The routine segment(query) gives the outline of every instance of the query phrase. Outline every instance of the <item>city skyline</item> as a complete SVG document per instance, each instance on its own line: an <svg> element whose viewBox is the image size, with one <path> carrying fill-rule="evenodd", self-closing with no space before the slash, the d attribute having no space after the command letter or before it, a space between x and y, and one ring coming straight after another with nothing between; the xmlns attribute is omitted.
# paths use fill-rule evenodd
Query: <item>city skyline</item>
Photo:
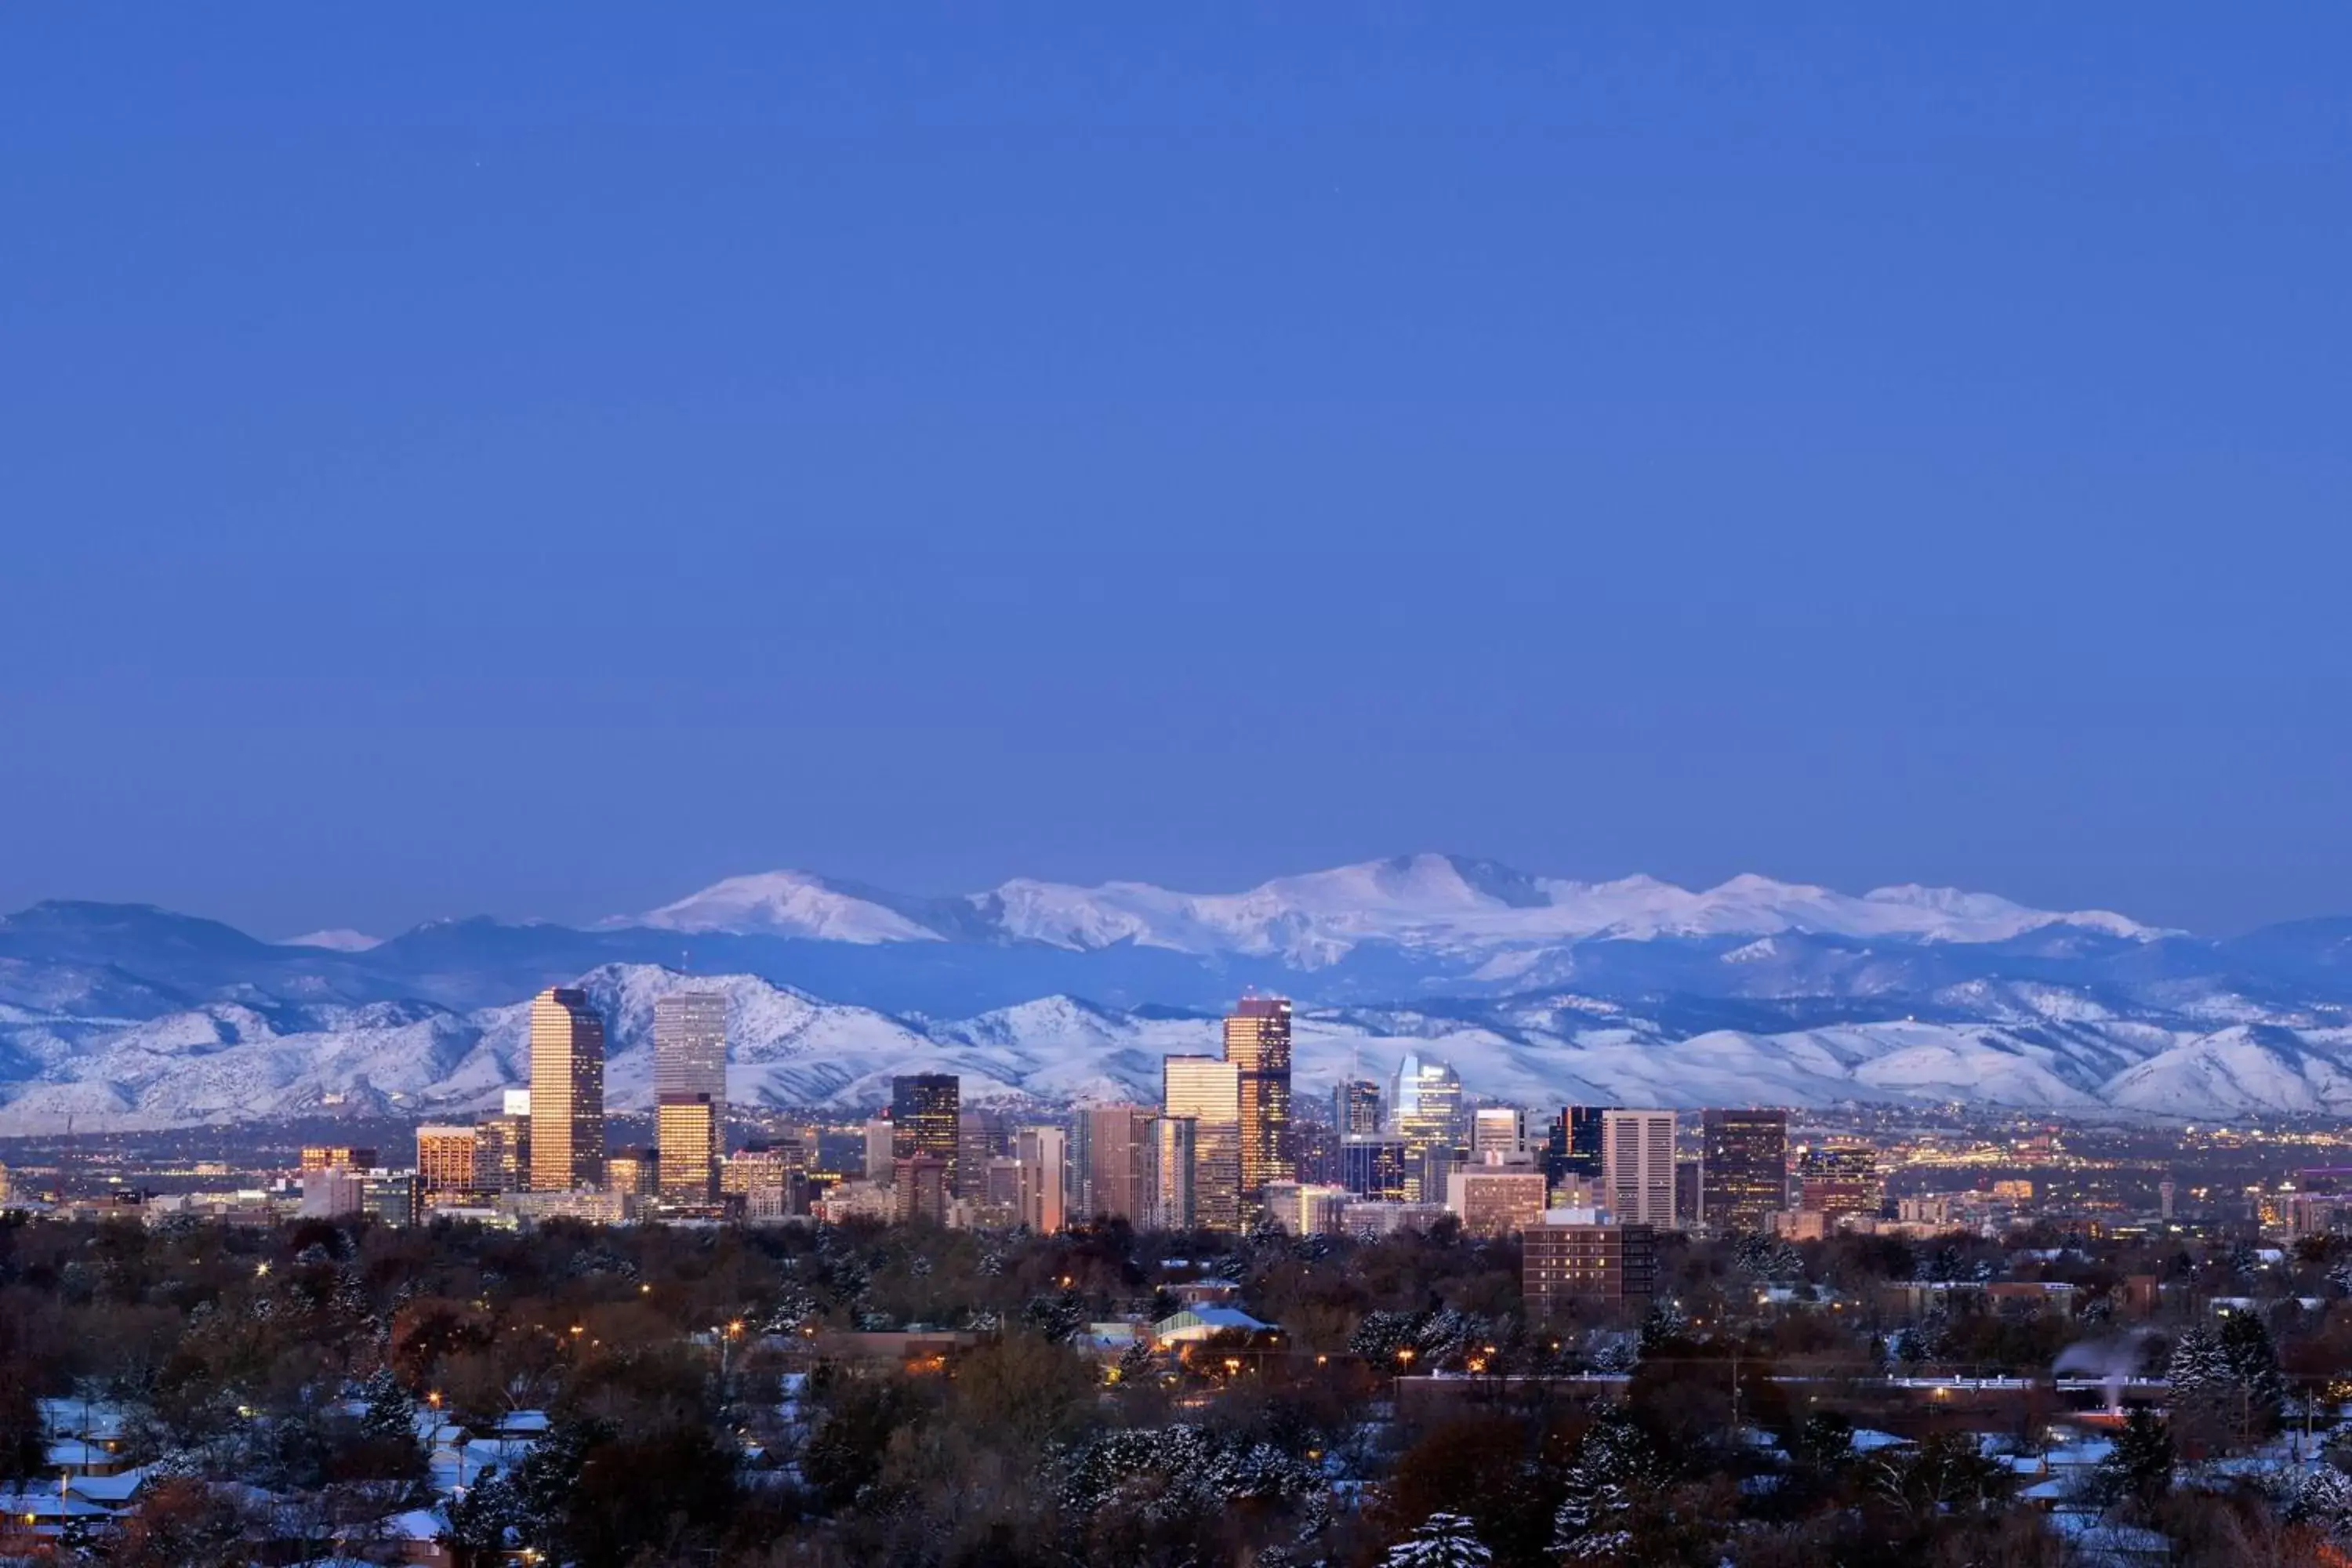
<svg viewBox="0 0 2352 1568"><path fill-rule="evenodd" d="M0 6L0 1561L104 1568L277 1564L1463 1568L2352 1564L2352 641L2347 640L2352 10L2322 7L1451 6L640 6L330 8L253 0L234 9Z"/></svg>

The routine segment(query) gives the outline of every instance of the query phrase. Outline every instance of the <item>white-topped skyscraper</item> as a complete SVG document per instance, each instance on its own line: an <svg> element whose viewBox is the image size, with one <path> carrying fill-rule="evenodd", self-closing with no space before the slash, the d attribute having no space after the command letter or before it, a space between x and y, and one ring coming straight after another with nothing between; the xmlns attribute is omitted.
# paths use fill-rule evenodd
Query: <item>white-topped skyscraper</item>
<svg viewBox="0 0 2352 1568"><path fill-rule="evenodd" d="M1619 1225L1647 1226L1662 1231L1675 1228L1676 1113L1665 1109L1612 1109L1602 1111L1602 1186L1612 1218Z"/></svg>
<svg viewBox="0 0 2352 1568"><path fill-rule="evenodd" d="M715 1107L725 1106L728 997L720 992L678 992L656 1000L653 1023L655 1089L657 1097L674 1095L707 1096Z"/></svg>

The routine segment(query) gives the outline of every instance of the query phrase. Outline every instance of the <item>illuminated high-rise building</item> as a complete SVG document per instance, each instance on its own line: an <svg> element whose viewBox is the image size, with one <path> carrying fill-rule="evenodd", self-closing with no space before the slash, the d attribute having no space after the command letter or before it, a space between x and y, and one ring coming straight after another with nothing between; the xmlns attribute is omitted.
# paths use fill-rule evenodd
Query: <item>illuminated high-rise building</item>
<svg viewBox="0 0 2352 1568"><path fill-rule="evenodd" d="M1672 1110L1609 1109L1602 1113L1603 1155L1602 1184L1612 1217L1618 1225L1649 1226L1662 1231L1675 1228L1675 1115Z"/></svg>
<svg viewBox="0 0 2352 1568"><path fill-rule="evenodd" d="M480 1118L475 1125L479 1143L478 1164L487 1192L513 1193L529 1190L530 1171L530 1100L528 1089L504 1090L500 1112Z"/></svg>
<svg viewBox="0 0 2352 1568"><path fill-rule="evenodd" d="M653 1192L657 1154L654 1151L634 1147L626 1147L609 1154L604 1163L602 1189L608 1194L622 1197L641 1197Z"/></svg>
<svg viewBox="0 0 2352 1568"><path fill-rule="evenodd" d="M1145 1107L1127 1104L1087 1109L1078 1118L1085 1130L1087 1172L1081 1185L1084 1217L1094 1219L1122 1219L1137 1228L1148 1225L1150 1206L1151 1133L1154 1113Z"/></svg>
<svg viewBox="0 0 2352 1568"><path fill-rule="evenodd" d="M1192 1137L1195 1160L1191 1198L1193 1222L1204 1228L1232 1230L1241 1227L1240 1154L1241 1151L1239 1073L1235 1064L1222 1058L1194 1056L1170 1056L1163 1060L1163 1117L1187 1119L1195 1123Z"/></svg>
<svg viewBox="0 0 2352 1568"><path fill-rule="evenodd" d="M1645 1226L1584 1223L1554 1223L1549 1215L1523 1230L1523 1289L1526 1315L1531 1323L1539 1324L1594 1308L1646 1306L1656 1287L1655 1232Z"/></svg>
<svg viewBox="0 0 2352 1568"><path fill-rule="evenodd" d="M1602 1175L1602 1119L1606 1108L1592 1106L1566 1106L1549 1126L1545 1159L1546 1174L1557 1189L1577 1181L1598 1184Z"/></svg>
<svg viewBox="0 0 2352 1568"><path fill-rule="evenodd" d="M1477 1164L1493 1163L1509 1164L1528 1163L1527 1113L1517 1107L1486 1106L1477 1109L1472 1117L1471 1163Z"/></svg>
<svg viewBox="0 0 2352 1568"><path fill-rule="evenodd" d="M1460 1218L1464 1234L1482 1237L1511 1235L1540 1223L1548 1200L1546 1177L1533 1166L1496 1164L1465 1166L1452 1173L1448 1182L1447 1208Z"/></svg>
<svg viewBox="0 0 2352 1568"><path fill-rule="evenodd" d="M900 1224L923 1223L943 1226L948 1222L953 1195L948 1184L950 1163L931 1154L919 1152L897 1160L894 1178L893 1215Z"/></svg>
<svg viewBox="0 0 2352 1568"><path fill-rule="evenodd" d="M742 1149L730 1154L720 1163L719 1181L720 1198L739 1205L745 1219L757 1222L777 1220L805 1208L806 1157L804 1146L789 1142L779 1147Z"/></svg>
<svg viewBox="0 0 2352 1568"><path fill-rule="evenodd" d="M604 1173L604 1026L583 991L551 987L534 997L530 1016L531 1190L551 1192L601 1187Z"/></svg>
<svg viewBox="0 0 2352 1568"><path fill-rule="evenodd" d="M1702 1114L1701 1222L1717 1234L1761 1232L1769 1228L1770 1214L1787 1209L1787 1111L1776 1109L1707 1109Z"/></svg>
<svg viewBox="0 0 2352 1568"><path fill-rule="evenodd" d="M1381 1097L1378 1083L1364 1079L1349 1079L1335 1085L1333 1092L1333 1121L1339 1136L1375 1134L1382 1131Z"/></svg>
<svg viewBox="0 0 2352 1568"><path fill-rule="evenodd" d="M1463 1142L1462 1084L1451 1065L1425 1061L1410 1051L1402 1058L1393 1081L1390 1107L1391 1129L1404 1140L1408 1201L1443 1202L1444 1185L1430 1179L1430 1170L1445 1168Z"/></svg>
<svg viewBox="0 0 2352 1568"><path fill-rule="evenodd" d="M723 1120L726 1094L728 999L722 992L678 992L656 999L653 1024L655 1094L708 1096Z"/></svg>
<svg viewBox="0 0 2352 1568"><path fill-rule="evenodd" d="M1291 1105L1292 1053L1291 1003L1286 998L1244 997L1223 1021L1223 1056L1236 1068L1241 1191L1244 1204L1255 1206L1266 1182L1295 1180Z"/></svg>
<svg viewBox="0 0 2352 1568"><path fill-rule="evenodd" d="M712 1201L717 1163L723 1154L726 1089L727 997L722 994L685 992L656 998L654 1012L654 1058L660 1194L675 1203L704 1204Z"/></svg>
<svg viewBox="0 0 2352 1568"><path fill-rule="evenodd" d="M425 1193L435 1195L468 1194L496 1188L485 1181L481 1160L483 1139L479 1128L464 1125L422 1125L416 1131L416 1175Z"/></svg>
<svg viewBox="0 0 2352 1568"><path fill-rule="evenodd" d="M1834 1138L1804 1150L1797 1163L1802 1209L1833 1215L1876 1214L1883 1201L1884 1190L1877 1168L1875 1147L1860 1139Z"/></svg>
<svg viewBox="0 0 2352 1568"><path fill-rule="evenodd" d="M1015 1160L1018 1167L1018 1205L1021 1223L1038 1234L1055 1234L1065 1228L1067 1178L1066 1133L1061 1127L1034 1126L1019 1129L1014 1137Z"/></svg>
<svg viewBox="0 0 2352 1568"><path fill-rule="evenodd" d="M719 1163L722 1153L714 1104L707 1094L673 1093L661 1095L656 1109L659 1195L667 1202L688 1205L706 1205L714 1201Z"/></svg>
<svg viewBox="0 0 2352 1568"><path fill-rule="evenodd" d="M1375 1132L1342 1135L1339 1148L1339 1184L1349 1193L1365 1199L1404 1202L1406 1184L1406 1160L1404 1142L1399 1135Z"/></svg>
<svg viewBox="0 0 2352 1568"><path fill-rule="evenodd" d="M972 1173L985 1172L992 1159L1013 1157L1014 1121L1006 1112L982 1107L965 1107L959 1110L955 1172L957 1194L974 1198L982 1195L982 1189Z"/></svg>
<svg viewBox="0 0 2352 1568"><path fill-rule="evenodd" d="M960 1139L960 1080L955 1075L935 1073L895 1076L890 1117L894 1158L894 1179L904 1175L903 1162L918 1154L940 1161L948 1195L957 1193L956 1168Z"/></svg>
<svg viewBox="0 0 2352 1568"><path fill-rule="evenodd" d="M1150 1122L1150 1178L1144 1223L1149 1228L1171 1231L1191 1230L1196 1223L1194 1178L1200 1163L1196 1144L1197 1123L1188 1116L1160 1116Z"/></svg>

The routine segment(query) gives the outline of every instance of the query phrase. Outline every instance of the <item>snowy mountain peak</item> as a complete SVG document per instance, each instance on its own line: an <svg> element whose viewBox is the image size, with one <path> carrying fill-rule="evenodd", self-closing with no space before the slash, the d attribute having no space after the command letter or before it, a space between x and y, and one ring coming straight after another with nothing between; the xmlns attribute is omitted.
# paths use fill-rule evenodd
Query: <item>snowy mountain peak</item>
<svg viewBox="0 0 2352 1568"><path fill-rule="evenodd" d="M345 952L365 952L382 945L383 939L350 929L338 928L314 931L281 940L277 945L310 948Z"/></svg>
<svg viewBox="0 0 2352 1568"><path fill-rule="evenodd" d="M814 874L793 869L732 877L625 923L688 932L755 933L859 943L939 940L940 933L888 907Z"/></svg>
<svg viewBox="0 0 2352 1568"><path fill-rule="evenodd" d="M1599 884L1533 877L1492 861L1426 852L1277 878L1237 893L1188 893L1133 880L1084 886L1019 878L962 900L924 902L796 871L732 879L641 918L635 923L677 931L756 932L869 943L943 939L1034 942L1082 952L1126 944L1191 953L1270 957L1307 969L1329 965L1367 942L1452 955L1486 954L1594 940L1769 935L1783 931L1937 942L1995 942L2053 925L2136 941L2161 934L2105 910L2063 913L2032 909L1995 895L1913 885L1881 888L1858 896L1746 872L1699 892L1641 874Z"/></svg>

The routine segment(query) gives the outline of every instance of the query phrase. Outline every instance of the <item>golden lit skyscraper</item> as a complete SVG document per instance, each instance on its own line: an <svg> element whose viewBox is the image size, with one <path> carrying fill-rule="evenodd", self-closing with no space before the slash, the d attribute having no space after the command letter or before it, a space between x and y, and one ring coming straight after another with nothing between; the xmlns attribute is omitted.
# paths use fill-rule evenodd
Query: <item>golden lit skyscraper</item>
<svg viewBox="0 0 2352 1568"><path fill-rule="evenodd" d="M1192 1229L1196 1222L1194 1179L1198 1167L1197 1124L1188 1117L1160 1116L1145 1124L1149 1132L1150 1167L1144 1215L1139 1223L1160 1230L1182 1231Z"/></svg>
<svg viewBox="0 0 2352 1568"><path fill-rule="evenodd" d="M1194 1221L1203 1228L1233 1230L1241 1226L1240 1160L1241 1152L1239 1070L1234 1063L1214 1057L1169 1056L1163 1063L1163 1117L1192 1120L1195 1164L1192 1194Z"/></svg>
<svg viewBox="0 0 2352 1568"><path fill-rule="evenodd" d="M423 1125L416 1132L416 1174L425 1193L436 1194L471 1194L491 1186L480 1170L483 1140L479 1129L463 1125Z"/></svg>
<svg viewBox="0 0 2352 1568"><path fill-rule="evenodd" d="M715 1108L709 1097L698 1094L663 1094L656 1108L659 1193L663 1199L676 1204L700 1205L713 1201L719 1152Z"/></svg>
<svg viewBox="0 0 2352 1568"><path fill-rule="evenodd" d="M531 1188L543 1193L601 1186L604 1162L604 1076L605 1047L604 1022L591 1008L583 991L551 987L534 997L530 1014Z"/></svg>
<svg viewBox="0 0 2352 1568"><path fill-rule="evenodd" d="M711 1199L713 1172L724 1151L727 997L717 992L688 992L656 998L654 1012L654 1061L656 1099L656 1141L660 1160L660 1190L664 1199L682 1203L707 1203Z"/></svg>
<svg viewBox="0 0 2352 1568"><path fill-rule="evenodd" d="M1254 1206L1269 1181L1292 1181L1296 1176L1291 1131L1291 1004L1286 998L1244 998L1223 1023L1224 1059L1237 1069L1240 1186L1244 1204Z"/></svg>

